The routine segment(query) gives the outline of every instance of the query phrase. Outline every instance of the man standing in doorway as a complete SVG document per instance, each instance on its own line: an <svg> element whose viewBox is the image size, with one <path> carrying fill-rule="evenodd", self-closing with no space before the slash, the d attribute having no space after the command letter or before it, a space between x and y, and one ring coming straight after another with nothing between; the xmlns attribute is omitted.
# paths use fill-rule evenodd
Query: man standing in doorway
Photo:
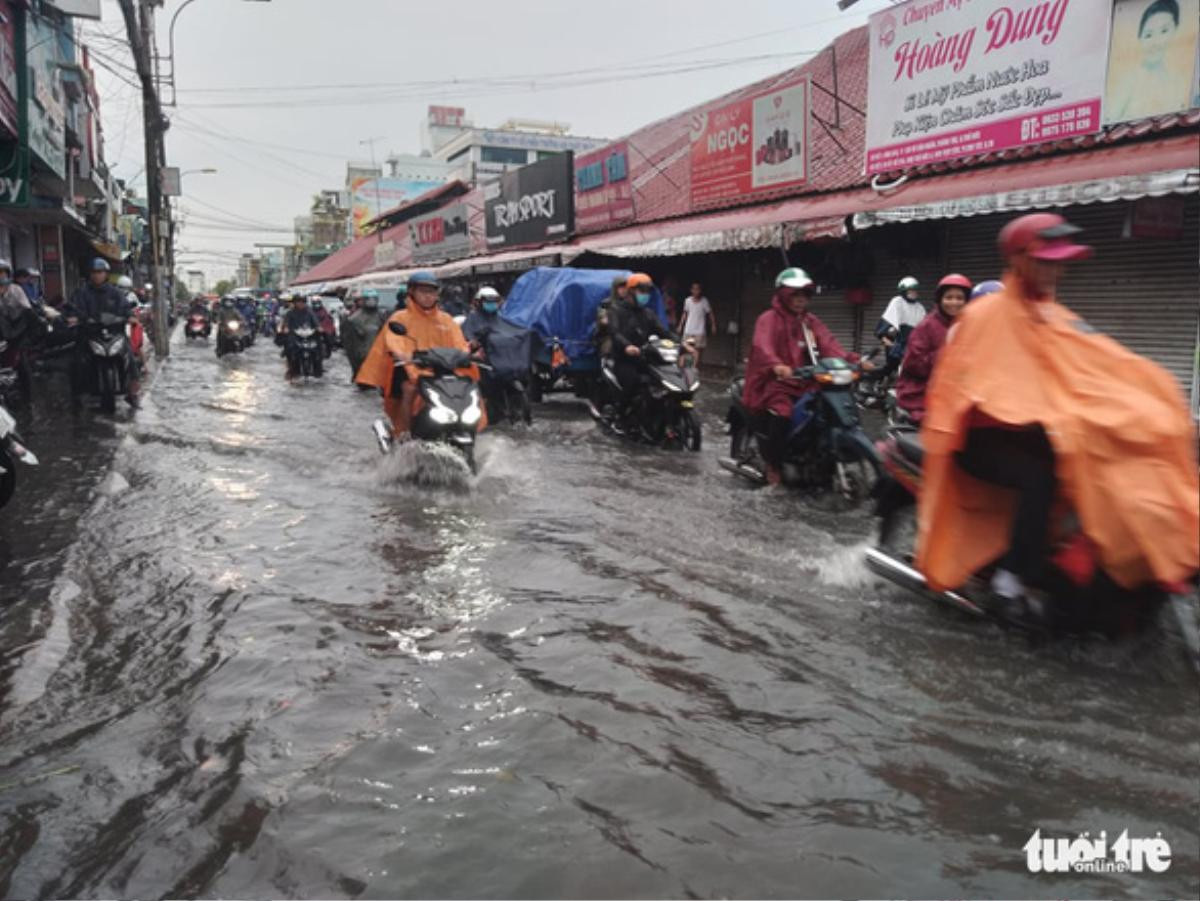
<svg viewBox="0 0 1200 901"><path fill-rule="evenodd" d="M717 329L714 315L709 300L703 296L701 283L692 283L690 296L685 300L683 313L680 319L679 328L685 341L691 341L695 347L695 366L700 368L702 349L706 346L706 336L709 331L715 335Z"/></svg>

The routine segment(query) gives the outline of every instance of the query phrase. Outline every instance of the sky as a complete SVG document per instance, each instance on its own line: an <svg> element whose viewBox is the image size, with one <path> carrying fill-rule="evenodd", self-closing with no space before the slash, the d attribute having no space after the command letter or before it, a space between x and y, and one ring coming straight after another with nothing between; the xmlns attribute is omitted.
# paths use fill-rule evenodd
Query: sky
<svg viewBox="0 0 1200 901"><path fill-rule="evenodd" d="M173 125L167 135L167 162L185 171L216 168L216 174L184 174L183 197L176 201L183 225L177 244L181 266L205 270L209 282L235 274L237 256L261 243L291 243L293 219L307 213L314 193L343 185L347 160L371 160L371 138L380 163L389 153L419 153L421 122L430 103L462 106L476 126L495 127L510 117L569 122L572 134L614 139L667 116L803 62L844 31L865 23L870 13L889 5L890 0L864 0L840 14L835 0L516 0L460 0L450 4L399 0L194 0L180 14L175 29L177 108L165 110ZM83 40L94 47L107 161L117 177L129 179L144 194L144 153L140 99L117 0L102 0L103 21L83 24ZM169 52L168 25L184 0L168 0L156 17L160 54Z"/></svg>

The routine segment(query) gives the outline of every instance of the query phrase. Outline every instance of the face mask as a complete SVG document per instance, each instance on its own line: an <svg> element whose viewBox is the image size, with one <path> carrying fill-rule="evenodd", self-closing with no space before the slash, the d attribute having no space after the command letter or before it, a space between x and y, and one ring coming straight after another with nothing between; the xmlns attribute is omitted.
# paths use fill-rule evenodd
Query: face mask
<svg viewBox="0 0 1200 901"><path fill-rule="evenodd" d="M646 307L650 302L652 295L647 293L636 293L636 300L638 307Z"/></svg>
<svg viewBox="0 0 1200 901"><path fill-rule="evenodd" d="M485 301L481 303L483 311L490 314L497 312L499 308L499 303L492 301Z"/></svg>
<svg viewBox="0 0 1200 901"><path fill-rule="evenodd" d="M5 275L0 275L0 287L5 287L9 286L12 282L11 278Z"/></svg>

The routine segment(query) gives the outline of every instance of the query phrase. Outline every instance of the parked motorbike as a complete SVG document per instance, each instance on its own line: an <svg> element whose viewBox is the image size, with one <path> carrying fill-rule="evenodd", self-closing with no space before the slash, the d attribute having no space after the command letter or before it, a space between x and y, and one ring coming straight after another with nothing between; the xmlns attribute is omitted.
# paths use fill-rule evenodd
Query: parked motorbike
<svg viewBox="0 0 1200 901"><path fill-rule="evenodd" d="M22 403L28 405L32 396L33 369L38 347L44 343L50 327L35 311L27 310L12 318L4 317L0 325L0 368L13 371L16 380L9 393Z"/></svg>
<svg viewBox="0 0 1200 901"><path fill-rule="evenodd" d="M641 378L628 409L622 409L623 393L612 361L606 358L601 365L602 386L589 402L589 412L603 427L617 434L634 436L648 443L665 447L679 447L699 452L702 442L701 424L694 408L694 396L700 385L699 375L686 354L686 348L671 340L654 336L640 350L639 363Z"/></svg>
<svg viewBox="0 0 1200 901"><path fill-rule="evenodd" d="M6 505L14 493L17 479L16 468L16 461L33 466L39 465L37 457L25 447L16 431L16 421L7 410L0 404L0 508ZM0 370L0 383L8 379L15 379L15 374L10 370Z"/></svg>
<svg viewBox="0 0 1200 901"><path fill-rule="evenodd" d="M317 330L308 325L295 330L291 335L291 339L286 346L290 358L292 373L307 378L319 378L323 376L324 353L323 338Z"/></svg>
<svg viewBox="0 0 1200 901"><path fill-rule="evenodd" d="M859 407L864 409L887 410L894 406L895 396L894 392L897 372L886 366L886 358L882 348L879 348L867 358L873 361L879 368L871 372L864 373L854 386L854 398Z"/></svg>
<svg viewBox="0 0 1200 901"><path fill-rule="evenodd" d="M879 523L877 547L867 549L866 564L872 571L896 585L981 618L991 617L1022 628L1057 633L1101 632L1111 637L1138 632L1151 623L1172 591L1185 592L1187 587L1147 585L1130 590L1117 585L1098 566L1096 553L1072 511L1060 505L1056 513L1042 581L1029 587L1039 608L1035 619L1018 616L994 605L989 587L995 567L992 563L973 575L963 587L954 591L933 591L914 565L917 524L917 502L922 482L923 446L915 428L893 428L879 445L885 473L876 488L876 515Z"/></svg>
<svg viewBox="0 0 1200 901"><path fill-rule="evenodd" d="M412 360L417 367L430 373L420 376L417 385L418 395L423 402L412 423L412 437L420 441L447 445L458 451L470 472L476 473L475 447L477 427L483 415L483 407L478 386L471 378L457 374L457 370L471 366L473 361L467 352L452 348L434 348L414 353ZM373 426L382 452L387 453L395 443L389 425L378 419ZM404 336L407 332L402 323L392 322L387 327L395 334Z"/></svg>
<svg viewBox="0 0 1200 901"><path fill-rule="evenodd" d="M218 331L216 345L216 354L218 358L228 353L240 353L250 345L249 331L241 320L229 319L218 324Z"/></svg>
<svg viewBox="0 0 1200 901"><path fill-rule="evenodd" d="M818 390L803 395L795 404L791 430L786 442L781 469L785 485L817 492L835 490L849 503L858 503L867 497L880 472L880 462L875 447L863 430L852 390L860 373L842 358L820 358L818 365L794 369L793 378L800 382L815 381ZM765 417L752 414L743 403L744 377L732 381L727 421L731 438L730 455L719 460L724 468L755 483L766 483L766 472L761 449L766 440Z"/></svg>
<svg viewBox="0 0 1200 901"><path fill-rule="evenodd" d="M211 332L211 325L208 318L200 314L190 314L185 325L185 339L190 342L191 340L200 339L207 340Z"/></svg>
<svg viewBox="0 0 1200 901"><path fill-rule="evenodd" d="M110 413L115 412L116 396L127 393L130 377L128 340L126 334L127 317L119 316L103 312L99 318L86 323L85 332L90 359L90 367L94 376L95 393L99 396L101 412Z"/></svg>

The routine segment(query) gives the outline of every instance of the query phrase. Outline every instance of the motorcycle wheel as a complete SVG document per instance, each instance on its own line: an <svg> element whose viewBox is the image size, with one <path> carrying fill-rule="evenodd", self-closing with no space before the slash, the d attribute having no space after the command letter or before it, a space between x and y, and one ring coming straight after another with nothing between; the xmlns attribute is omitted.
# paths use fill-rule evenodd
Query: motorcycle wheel
<svg viewBox="0 0 1200 901"><path fill-rule="evenodd" d="M702 443L702 434L700 422L694 410L688 409L681 412L678 425L680 442L684 449L694 452L700 451Z"/></svg>
<svg viewBox="0 0 1200 901"><path fill-rule="evenodd" d="M730 457L739 462L747 462L754 454L754 439L751 430L743 423L732 426L730 442Z"/></svg>
<svg viewBox="0 0 1200 901"><path fill-rule="evenodd" d="M16 483L16 473L15 462L6 448L0 446L0 466L4 471L0 475L0 508L4 507L10 500L15 491Z"/></svg>
<svg viewBox="0 0 1200 901"><path fill-rule="evenodd" d="M474 446L460 448L460 449L471 475L477 475L477 465L475 455L475 450Z"/></svg>
<svg viewBox="0 0 1200 901"><path fill-rule="evenodd" d="M108 414L114 413L116 408L116 395L115 374L110 366L102 366L97 374L99 383L100 407L101 412Z"/></svg>
<svg viewBox="0 0 1200 901"><path fill-rule="evenodd" d="M834 477L834 487L846 503L852 506L856 506L869 497L872 488L878 476L876 468L866 460L859 459L850 461L841 461L845 478L844 483L835 470Z"/></svg>
<svg viewBox="0 0 1200 901"><path fill-rule="evenodd" d="M533 371L531 375L529 392L530 400L534 403L542 403L544 395L541 373L537 371Z"/></svg>

